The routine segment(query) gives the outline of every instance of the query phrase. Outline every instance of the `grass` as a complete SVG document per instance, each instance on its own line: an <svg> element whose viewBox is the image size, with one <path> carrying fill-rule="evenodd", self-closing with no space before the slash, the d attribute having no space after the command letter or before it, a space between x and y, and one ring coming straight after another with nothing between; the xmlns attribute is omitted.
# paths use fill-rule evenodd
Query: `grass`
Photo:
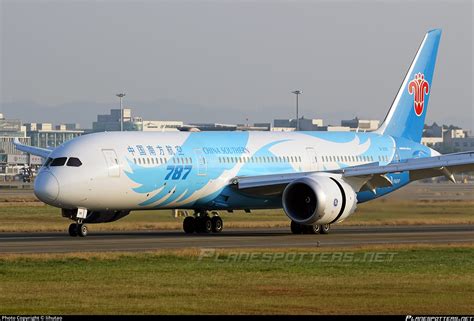
<svg viewBox="0 0 474 321"><path fill-rule="evenodd" d="M368 203L360 204L355 214L345 221L343 225L378 225L423 224L474 224L474 201L466 200L448 201L422 200L418 201L410 200L405 201L401 200L380 199ZM60 210L39 202L0 203L0 232L41 231L65 231L70 221L61 217ZM155 210L151 211L134 211L130 215L119 221L105 224L89 225L91 231L153 230L166 229L181 229L182 223L182 218L174 218L170 210ZM289 221L282 210L259 210L248 214L238 210L233 214L221 212L226 227L240 228L255 227L265 228L274 227L288 227Z"/></svg>
<svg viewBox="0 0 474 321"><path fill-rule="evenodd" d="M474 314L474 245L467 244L451 246L366 247L350 251L356 258L379 251L394 253L392 261L371 262L367 261L349 262L304 259L293 262L283 259L266 262L260 259L243 261L233 260L236 253L244 253L250 250L222 250L218 252L221 262L211 258L199 260L200 251L196 250L165 251L135 254L127 253L21 255L7 255L0 258L0 314L192 314L196 313L211 314L366 314ZM294 254L303 250L278 250L254 249L249 253ZM342 250L314 249L314 253L330 255Z"/></svg>

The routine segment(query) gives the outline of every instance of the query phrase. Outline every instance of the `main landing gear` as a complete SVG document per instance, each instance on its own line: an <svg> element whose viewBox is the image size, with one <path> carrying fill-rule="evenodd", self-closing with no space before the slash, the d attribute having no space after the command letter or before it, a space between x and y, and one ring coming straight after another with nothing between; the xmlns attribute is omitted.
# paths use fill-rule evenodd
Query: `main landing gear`
<svg viewBox="0 0 474 321"><path fill-rule="evenodd" d="M70 236L75 237L75 236L86 237L88 234L88 230L87 226L80 221L77 222L79 223L74 223L70 224L68 231Z"/></svg>
<svg viewBox="0 0 474 321"><path fill-rule="evenodd" d="M305 225L297 223L293 221L291 221L291 226L290 224L291 232L294 234L328 234L330 229L330 224L326 224L320 225L316 224L310 225Z"/></svg>
<svg viewBox="0 0 474 321"><path fill-rule="evenodd" d="M193 216L189 216L184 219L183 224L183 229L186 234L191 234L195 232L198 233L220 233L223 229L223 222L221 218L217 212L212 212L213 216L211 218L206 210L201 212L196 212Z"/></svg>

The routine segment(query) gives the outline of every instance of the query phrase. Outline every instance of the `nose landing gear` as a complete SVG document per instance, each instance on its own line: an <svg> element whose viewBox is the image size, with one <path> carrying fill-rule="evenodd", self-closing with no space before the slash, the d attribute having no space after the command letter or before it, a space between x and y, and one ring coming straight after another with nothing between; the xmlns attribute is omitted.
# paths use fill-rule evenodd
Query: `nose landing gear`
<svg viewBox="0 0 474 321"><path fill-rule="evenodd" d="M68 230L70 236L74 237L78 236L82 237L86 237L88 234L88 229L86 225L81 223L71 223Z"/></svg>
<svg viewBox="0 0 474 321"><path fill-rule="evenodd" d="M87 226L83 223L89 213L87 209L83 208L79 208L77 209L62 209L62 216L76 221L77 222L69 225L68 231L69 235L73 237L79 236L82 237L86 237L88 234L88 230Z"/></svg>

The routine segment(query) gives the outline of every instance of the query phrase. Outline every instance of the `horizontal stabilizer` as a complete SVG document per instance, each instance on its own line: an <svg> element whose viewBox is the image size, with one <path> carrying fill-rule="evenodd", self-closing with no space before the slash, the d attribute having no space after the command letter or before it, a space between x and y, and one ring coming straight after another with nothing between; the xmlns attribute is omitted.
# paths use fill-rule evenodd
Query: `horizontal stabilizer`
<svg viewBox="0 0 474 321"><path fill-rule="evenodd" d="M23 152L41 157L46 158L48 157L52 150L48 149L21 144L17 137L16 139L15 137L13 144L14 144L16 149Z"/></svg>

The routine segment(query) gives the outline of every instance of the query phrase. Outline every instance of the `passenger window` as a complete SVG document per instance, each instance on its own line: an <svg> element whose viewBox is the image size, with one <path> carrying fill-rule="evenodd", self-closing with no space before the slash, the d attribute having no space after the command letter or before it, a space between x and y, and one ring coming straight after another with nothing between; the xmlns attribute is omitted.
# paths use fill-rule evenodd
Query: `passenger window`
<svg viewBox="0 0 474 321"><path fill-rule="evenodd" d="M63 166L66 162L67 158L65 157L55 158L51 163L50 166Z"/></svg>
<svg viewBox="0 0 474 321"><path fill-rule="evenodd" d="M72 167L79 167L83 164L82 163L78 158L72 157L70 158L69 158L66 165Z"/></svg>

